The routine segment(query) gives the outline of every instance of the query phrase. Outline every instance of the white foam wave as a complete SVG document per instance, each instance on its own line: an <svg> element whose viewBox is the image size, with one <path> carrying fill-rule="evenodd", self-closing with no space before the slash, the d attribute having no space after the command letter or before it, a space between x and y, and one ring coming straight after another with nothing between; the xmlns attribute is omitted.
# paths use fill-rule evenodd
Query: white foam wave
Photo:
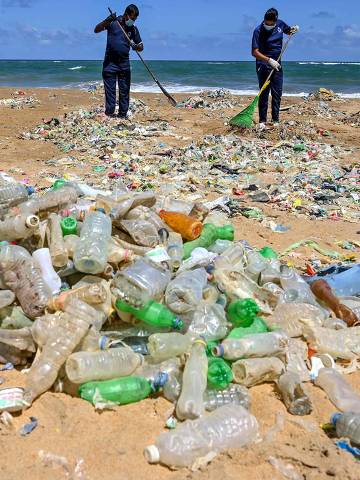
<svg viewBox="0 0 360 480"><path fill-rule="evenodd" d="M360 62L313 62L309 61L311 62L296 62L300 65L325 65L329 66L342 65L360 65Z"/></svg>
<svg viewBox="0 0 360 480"><path fill-rule="evenodd" d="M62 63L62 61L58 60L54 60L53 63Z"/></svg>
<svg viewBox="0 0 360 480"><path fill-rule="evenodd" d="M83 66L76 66L74 67L69 67L68 70L73 70L71 71L78 70L79 70L87 67Z"/></svg>

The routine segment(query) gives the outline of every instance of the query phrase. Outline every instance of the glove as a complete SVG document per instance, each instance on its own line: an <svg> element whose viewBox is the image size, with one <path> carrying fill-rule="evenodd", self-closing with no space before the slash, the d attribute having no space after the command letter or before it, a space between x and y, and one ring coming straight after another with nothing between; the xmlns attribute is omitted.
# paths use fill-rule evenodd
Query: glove
<svg viewBox="0 0 360 480"><path fill-rule="evenodd" d="M271 67L277 71L279 71L281 68L281 64L275 60L271 58L269 58L268 63Z"/></svg>
<svg viewBox="0 0 360 480"><path fill-rule="evenodd" d="M130 40L130 45L133 50L136 50L137 46L137 44L132 40Z"/></svg>
<svg viewBox="0 0 360 480"><path fill-rule="evenodd" d="M117 15L116 12L114 12L108 16L105 20L106 23L110 23L116 20L117 19Z"/></svg>
<svg viewBox="0 0 360 480"><path fill-rule="evenodd" d="M293 26L292 26L290 30L290 34L292 34L292 35L297 33L298 31L299 33L300 27L297 25Z"/></svg>

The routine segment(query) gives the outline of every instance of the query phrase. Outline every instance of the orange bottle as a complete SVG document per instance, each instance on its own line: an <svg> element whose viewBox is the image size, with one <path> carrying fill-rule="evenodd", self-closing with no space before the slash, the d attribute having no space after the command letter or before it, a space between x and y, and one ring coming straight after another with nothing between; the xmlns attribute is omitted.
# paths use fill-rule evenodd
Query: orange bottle
<svg viewBox="0 0 360 480"><path fill-rule="evenodd" d="M200 235L202 231L203 225L201 222L194 218L181 213L173 212L169 212L162 209L159 214L162 219L176 232L182 235L184 239L189 241L197 239Z"/></svg>

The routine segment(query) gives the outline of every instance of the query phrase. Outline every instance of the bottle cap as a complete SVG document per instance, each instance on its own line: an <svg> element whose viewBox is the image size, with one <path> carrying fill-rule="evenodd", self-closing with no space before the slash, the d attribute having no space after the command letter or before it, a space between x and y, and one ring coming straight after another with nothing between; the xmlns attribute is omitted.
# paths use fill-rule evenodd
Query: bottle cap
<svg viewBox="0 0 360 480"><path fill-rule="evenodd" d="M176 330L181 330L183 328L184 324L183 320L179 318L175 318L173 322L173 328Z"/></svg>
<svg viewBox="0 0 360 480"><path fill-rule="evenodd" d="M156 445L150 445L144 449L144 454L145 458L148 462L152 464L159 463L160 461L160 454L159 450Z"/></svg>
<svg viewBox="0 0 360 480"><path fill-rule="evenodd" d="M164 372L160 371L156 376L154 379L154 381L152 383L152 387L155 392L162 388L167 382L169 378L169 374L166 372Z"/></svg>
<svg viewBox="0 0 360 480"><path fill-rule="evenodd" d="M224 348L222 344L212 348L212 354L216 357L223 357L225 352L224 353Z"/></svg>
<svg viewBox="0 0 360 480"><path fill-rule="evenodd" d="M337 422L343 414L338 412L339 413L334 413L331 417L331 422L335 427Z"/></svg>
<svg viewBox="0 0 360 480"><path fill-rule="evenodd" d="M75 234L77 233L77 222L75 218L71 217L67 217L61 220L61 227L63 235L64 236Z"/></svg>
<svg viewBox="0 0 360 480"><path fill-rule="evenodd" d="M271 248L267 246L260 250L260 253L264 258L269 259L277 259L278 257L277 253Z"/></svg>
<svg viewBox="0 0 360 480"><path fill-rule="evenodd" d="M104 208L96 208L95 211L100 212L106 215L106 212Z"/></svg>
<svg viewBox="0 0 360 480"><path fill-rule="evenodd" d="M55 181L52 188L54 189L52 190L56 190L62 187L66 182L67 181L63 179L59 179Z"/></svg>
<svg viewBox="0 0 360 480"><path fill-rule="evenodd" d="M27 186L25 187L28 193L28 195L33 195L31 194L35 193L35 190L33 186Z"/></svg>

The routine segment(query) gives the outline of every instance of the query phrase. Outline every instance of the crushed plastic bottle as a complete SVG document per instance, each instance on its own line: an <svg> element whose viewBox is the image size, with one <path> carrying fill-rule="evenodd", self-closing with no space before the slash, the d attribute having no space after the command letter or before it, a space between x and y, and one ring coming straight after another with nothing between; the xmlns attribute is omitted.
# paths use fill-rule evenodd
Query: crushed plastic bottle
<svg viewBox="0 0 360 480"><path fill-rule="evenodd" d="M296 415L306 415L310 414L313 408L311 401L304 389L305 388L301 381L300 377L297 373L293 372L285 372L279 379L277 383L279 389L281 393L284 403L287 409L291 414Z"/></svg>
<svg viewBox="0 0 360 480"><path fill-rule="evenodd" d="M260 384L268 382L273 382L279 379L280 375L285 372L285 365L278 357L267 357L265 358L255 358L238 360L232 364L232 369L234 381L247 387L251 387Z"/></svg>
<svg viewBox="0 0 360 480"><path fill-rule="evenodd" d="M250 397L248 389L244 386L240 385L232 384L226 389L222 390L206 390L204 394L204 406L207 411L213 411L223 406L231 404L237 405L242 407L248 410L250 409Z"/></svg>
<svg viewBox="0 0 360 480"><path fill-rule="evenodd" d="M208 277L204 268L201 268L178 274L168 285L165 292L165 302L169 309L178 314L188 313L196 309L203 297L203 290L206 286Z"/></svg>
<svg viewBox="0 0 360 480"><path fill-rule="evenodd" d="M345 438L349 438L352 444L360 446L360 412L346 412L344 413L335 413L331 418L331 422L336 428L336 432L338 437Z"/></svg>
<svg viewBox="0 0 360 480"><path fill-rule="evenodd" d="M360 413L360 397L345 380L344 376L339 373L333 368L323 368L319 370L319 374L315 380L315 384L324 390L332 403L336 406L336 408L343 412L353 412Z"/></svg>

